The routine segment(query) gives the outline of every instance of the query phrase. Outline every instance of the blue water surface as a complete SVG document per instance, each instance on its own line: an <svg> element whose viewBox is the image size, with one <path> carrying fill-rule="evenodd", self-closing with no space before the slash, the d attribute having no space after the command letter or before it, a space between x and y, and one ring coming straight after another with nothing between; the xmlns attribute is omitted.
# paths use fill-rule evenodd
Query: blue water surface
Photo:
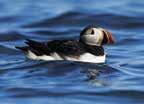
<svg viewBox="0 0 144 104"><path fill-rule="evenodd" d="M144 44L143 40L144 34L144 1L142 0L93 0L23 0L1 0L0 3L0 100L0 104L123 104L144 104ZM45 41L59 39L78 39L80 31L86 26L92 24L105 28L112 32L116 40L116 44L111 46L105 46L105 50L107 54L107 63L98 65L87 63L79 63L63 61L46 62L40 61L34 61L26 59L22 53L14 48L15 45L24 45L24 40L28 38L41 41ZM88 80L88 76L89 70L100 70L101 74L94 80Z"/></svg>

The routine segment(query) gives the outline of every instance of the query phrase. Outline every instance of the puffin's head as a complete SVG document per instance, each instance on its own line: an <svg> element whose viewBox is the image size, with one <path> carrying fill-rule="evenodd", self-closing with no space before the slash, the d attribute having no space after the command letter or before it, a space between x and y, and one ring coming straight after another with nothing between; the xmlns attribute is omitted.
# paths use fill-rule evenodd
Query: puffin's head
<svg viewBox="0 0 144 104"><path fill-rule="evenodd" d="M92 45L99 46L106 44L114 44L115 42L113 37L111 33L111 32L108 31L102 28L96 28L93 26L89 26L85 28L81 31L80 36L80 42L84 43L88 45Z"/></svg>

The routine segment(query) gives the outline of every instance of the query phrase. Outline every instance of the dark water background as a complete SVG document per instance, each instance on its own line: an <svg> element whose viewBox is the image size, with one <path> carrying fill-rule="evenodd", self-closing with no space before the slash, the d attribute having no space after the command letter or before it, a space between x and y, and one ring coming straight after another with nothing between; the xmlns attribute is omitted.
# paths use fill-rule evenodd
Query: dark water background
<svg viewBox="0 0 144 104"><path fill-rule="evenodd" d="M144 0L71 0L4 0L0 0L0 104L123 104L144 104L144 48L143 44L144 30ZM22 53L14 48L15 45L23 45L24 39L28 38L43 41L48 40L73 38L76 39L79 37L79 33L86 25L94 24L101 27L109 29L113 34L117 41L116 45L110 46L105 46L108 55L106 65L100 65L70 62L64 61L48 62L27 60ZM103 70L104 72L100 74L97 80L92 81L87 79L87 72L84 73L83 70L88 70L93 69Z"/></svg>

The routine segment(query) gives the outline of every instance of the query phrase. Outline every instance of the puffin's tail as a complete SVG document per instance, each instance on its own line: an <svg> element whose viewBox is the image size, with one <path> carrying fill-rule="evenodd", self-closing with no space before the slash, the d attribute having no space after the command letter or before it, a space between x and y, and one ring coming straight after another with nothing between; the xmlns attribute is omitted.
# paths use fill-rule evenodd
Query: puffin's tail
<svg viewBox="0 0 144 104"><path fill-rule="evenodd" d="M15 48L23 51L23 52L27 52L29 50L34 49L38 49L42 47L43 47L43 43L38 42L30 39L26 39L25 44L26 42L27 46L21 46L23 47L15 46Z"/></svg>
<svg viewBox="0 0 144 104"><path fill-rule="evenodd" d="M21 50L25 52L27 52L29 47L27 46L22 47L16 46L15 47L15 48Z"/></svg>

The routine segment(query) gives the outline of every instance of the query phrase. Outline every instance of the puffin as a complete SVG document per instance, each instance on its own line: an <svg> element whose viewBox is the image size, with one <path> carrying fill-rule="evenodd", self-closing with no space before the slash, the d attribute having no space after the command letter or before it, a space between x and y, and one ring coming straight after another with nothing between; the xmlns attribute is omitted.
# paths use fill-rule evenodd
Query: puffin
<svg viewBox="0 0 144 104"><path fill-rule="evenodd" d="M25 43L27 44L24 46L15 46L15 48L21 50L25 54L27 58L34 60L41 60L48 61L61 60L76 61L80 62L99 63L105 63L106 59L106 54L103 46L107 44L114 44L115 42L111 32L110 32L106 29L101 28L93 26L88 26L84 28L80 33L79 39L55 40L45 42L41 42L29 39L26 39Z"/></svg>

